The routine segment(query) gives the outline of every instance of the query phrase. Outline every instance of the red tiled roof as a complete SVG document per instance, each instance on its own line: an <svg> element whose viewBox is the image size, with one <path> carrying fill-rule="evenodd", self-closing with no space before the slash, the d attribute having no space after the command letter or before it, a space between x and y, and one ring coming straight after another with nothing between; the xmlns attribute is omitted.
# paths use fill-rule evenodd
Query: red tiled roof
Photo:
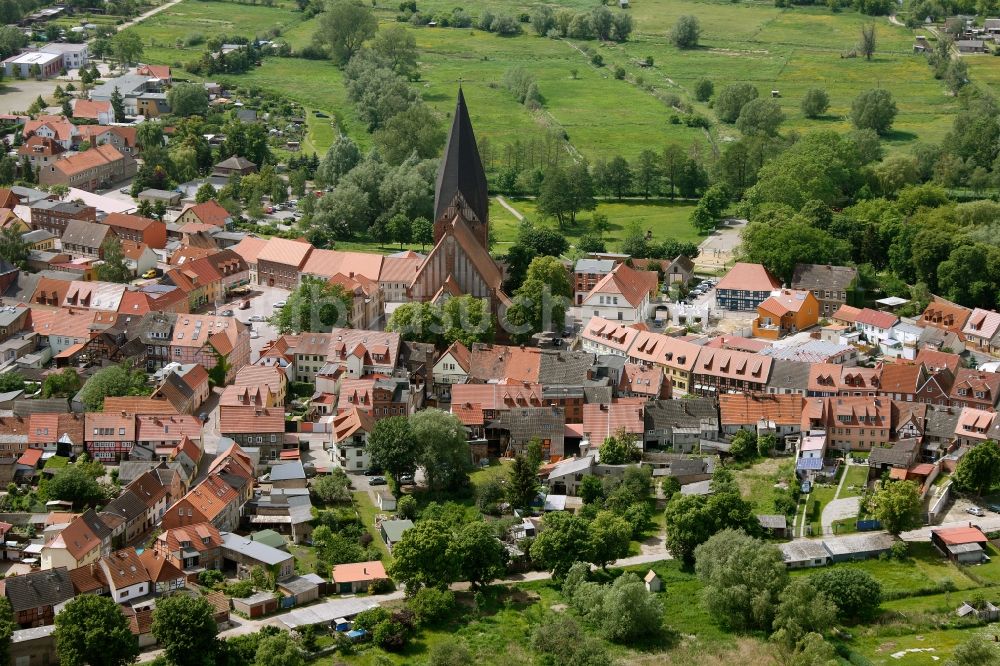
<svg viewBox="0 0 1000 666"><path fill-rule="evenodd" d="M112 144L102 144L86 151L57 161L51 164L64 174L70 176L98 166L126 159Z"/></svg>
<svg viewBox="0 0 1000 666"><path fill-rule="evenodd" d="M720 425L754 425L763 418L778 425L794 425L800 423L805 399L800 395L789 394L761 395L737 394L719 394Z"/></svg>
<svg viewBox="0 0 1000 666"><path fill-rule="evenodd" d="M585 299L589 300L594 294L619 294L633 307L639 306L645 298L649 296L651 292L655 292L658 281L658 273L651 271L638 271L621 262L611 272L607 274L595 285Z"/></svg>
<svg viewBox="0 0 1000 666"><path fill-rule="evenodd" d="M880 329L888 329L895 325L898 320L897 316L887 312L879 311L868 308L864 308L858 314L855 320L856 323L873 326Z"/></svg>
<svg viewBox="0 0 1000 666"><path fill-rule="evenodd" d="M628 433L639 434L644 433L643 410L642 405L623 403L613 403L609 404L585 404L583 408L583 432L588 434L592 444L599 445L608 437L623 429Z"/></svg>
<svg viewBox="0 0 1000 666"><path fill-rule="evenodd" d="M111 114L111 103L108 101L97 101L78 99L73 107L73 118L84 118L98 120L100 114Z"/></svg>
<svg viewBox="0 0 1000 666"><path fill-rule="evenodd" d="M766 292L781 288L781 282L760 264L738 262L719 282L715 288L742 291Z"/></svg>
<svg viewBox="0 0 1000 666"><path fill-rule="evenodd" d="M199 204L193 205L185 209L181 215L190 213L199 219L203 224L210 225L217 227L225 227L227 219L231 219L231 214L215 200L210 200Z"/></svg>
<svg viewBox="0 0 1000 666"><path fill-rule="evenodd" d="M938 529L932 530L932 534L936 536L946 544L951 545L957 545L971 543L987 543L988 539L982 531L976 527L959 527Z"/></svg>

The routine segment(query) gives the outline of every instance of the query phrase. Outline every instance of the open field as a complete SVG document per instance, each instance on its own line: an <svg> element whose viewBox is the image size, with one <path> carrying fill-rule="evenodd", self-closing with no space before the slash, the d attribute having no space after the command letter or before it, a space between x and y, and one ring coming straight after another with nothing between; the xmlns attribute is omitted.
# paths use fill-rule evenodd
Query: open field
<svg viewBox="0 0 1000 666"><path fill-rule="evenodd" d="M717 124L709 131L669 123L675 112L665 99L672 94L693 103L690 93L699 77L712 79L717 91L730 82L751 81L763 95L777 89L786 118L784 130L851 129L847 117L852 99L864 89L881 86L891 89L900 109L893 132L886 138L891 150L919 141L940 141L948 130L958 104L932 76L923 58L911 53L913 32L877 17L878 50L873 61L843 56L854 48L862 25L872 19L850 11L833 14L822 8L776 8L772 4L687 0L651 0L630 10L637 24L632 40L622 45L536 37L525 23L526 34L508 39L474 29L406 27L414 33L419 52L422 79L415 83L423 98L447 120L453 107L455 90L461 80L478 134L492 143L494 169L504 164L504 149L516 140L527 142L552 130L568 137L572 152L592 160L620 153L630 159L646 148L657 150L670 141L691 147L710 161L723 142L738 134L733 127ZM145 61L174 64L200 57L205 45L183 46L188 34L262 36L275 26L295 49L310 43L317 19L304 20L289 1L271 7L185 0L134 28L145 41ZM337 117L345 131L365 146L369 141L346 99L339 70L328 62L271 58L247 75L223 78L231 83L261 86ZM545 104L541 111L530 112L499 85L506 69L521 65L535 76ZM664 35L678 15L697 15L703 30L700 48L682 51L669 44ZM798 107L803 93L813 86L827 89L832 107L822 119L804 119ZM974 82L990 87L1000 82L1000 62L982 57L969 59ZM514 14L532 9L529 5L505 1L487 3L472 9ZM309 139L310 148L323 153L333 136L324 130ZM578 47L591 46L603 56L606 67L594 67ZM453 6L441 0L420 4L422 12L449 12ZM394 5L376 8L383 25L396 21ZM569 0L558 6L585 10L591 4ZM628 74L626 82L613 78L613 67L622 66ZM696 111L714 120L710 106L694 102ZM652 56L654 67L641 68L636 61Z"/></svg>
<svg viewBox="0 0 1000 666"><path fill-rule="evenodd" d="M794 462L790 459L781 460L774 458L768 458L747 469L736 471L735 476L737 483L744 498L751 502L756 513L772 514L778 512L774 504L774 500L777 494L776 483L780 480L788 480Z"/></svg>

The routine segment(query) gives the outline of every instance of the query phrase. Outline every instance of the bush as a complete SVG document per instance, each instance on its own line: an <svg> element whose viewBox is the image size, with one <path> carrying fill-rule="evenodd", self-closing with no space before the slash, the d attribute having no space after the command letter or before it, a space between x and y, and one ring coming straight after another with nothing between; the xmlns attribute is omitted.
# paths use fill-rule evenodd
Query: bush
<svg viewBox="0 0 1000 666"><path fill-rule="evenodd" d="M593 53L590 58L590 62L597 67L602 67L604 64L603 57L598 53Z"/></svg>
<svg viewBox="0 0 1000 666"><path fill-rule="evenodd" d="M245 598L250 596L254 591L254 586L251 580L244 580L225 586L224 590L227 595L236 598Z"/></svg>
<svg viewBox="0 0 1000 666"><path fill-rule="evenodd" d="M377 579L371 582L368 587L368 594L372 595L388 593L394 591L394 584L390 579L385 578L381 579Z"/></svg>
<svg viewBox="0 0 1000 666"><path fill-rule="evenodd" d="M199 584L203 586L210 587L218 583L221 583L225 579L223 573L217 570L210 569L199 572L198 579Z"/></svg>
<svg viewBox="0 0 1000 666"><path fill-rule="evenodd" d="M707 102L711 97L714 91L714 85L712 81L706 78L700 78L695 85L695 97L698 101Z"/></svg>
<svg viewBox="0 0 1000 666"><path fill-rule="evenodd" d="M454 594L449 590L442 590L435 588L423 587L406 602L407 606L415 615L418 621L422 624L432 625L442 621L447 618L455 607L455 601Z"/></svg>
<svg viewBox="0 0 1000 666"><path fill-rule="evenodd" d="M412 520L416 518L418 507L416 499L410 495L406 495L399 499L397 502L396 514L400 518Z"/></svg>
<svg viewBox="0 0 1000 666"><path fill-rule="evenodd" d="M379 623L371 633L373 642L384 650L392 652L398 652L404 647L406 639L406 628L399 622L391 618L390 620Z"/></svg>
<svg viewBox="0 0 1000 666"><path fill-rule="evenodd" d="M905 560L908 556L908 543L900 540L893 543L890 549L891 558L898 560Z"/></svg>
<svg viewBox="0 0 1000 666"><path fill-rule="evenodd" d="M875 617L882 600L882 591L880 583L867 572L861 570L860 569L835 569L811 575L810 579L817 591L824 593L838 607L838 617L842 620L867 621Z"/></svg>
<svg viewBox="0 0 1000 666"><path fill-rule="evenodd" d="M620 66L616 66L614 70L614 78L618 80L624 80L626 75L625 69Z"/></svg>

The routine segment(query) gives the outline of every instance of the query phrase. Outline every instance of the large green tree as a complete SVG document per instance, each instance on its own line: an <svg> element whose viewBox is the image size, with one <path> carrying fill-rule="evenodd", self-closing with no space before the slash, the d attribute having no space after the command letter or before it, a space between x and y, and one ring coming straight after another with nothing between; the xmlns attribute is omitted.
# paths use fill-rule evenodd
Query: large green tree
<svg viewBox="0 0 1000 666"><path fill-rule="evenodd" d="M270 321L280 333L318 332L331 330L335 326L350 328L353 303L353 296L341 284L332 284L319 278L304 275L300 284L289 296L284 307L277 310L272 316Z"/></svg>
<svg viewBox="0 0 1000 666"><path fill-rule="evenodd" d="M94 506L106 500L105 492L95 478L77 465L70 465L58 471L44 486L44 494L48 499L67 501L72 503L75 507Z"/></svg>
<svg viewBox="0 0 1000 666"><path fill-rule="evenodd" d="M980 496L987 492L1000 481L1000 445L994 440L988 440L977 445L965 453L959 461L952 478L957 489L968 492L973 492Z"/></svg>
<svg viewBox="0 0 1000 666"><path fill-rule="evenodd" d="M18 628L14 620L14 615L10 601L5 596L0 599L0 663L8 663L10 659L10 649L13 631Z"/></svg>
<svg viewBox="0 0 1000 666"><path fill-rule="evenodd" d="M159 645L163 647L167 658L172 664L212 665L217 647L216 635L219 630L214 617L214 609L203 596L174 595L161 598L154 609L151 630Z"/></svg>
<svg viewBox="0 0 1000 666"><path fill-rule="evenodd" d="M740 254L742 261L762 264L783 281L790 282L796 263L808 263L841 265L850 259L851 249L848 244L827 232L797 218L752 222L745 227L741 235L742 240Z"/></svg>
<svg viewBox="0 0 1000 666"><path fill-rule="evenodd" d="M306 661L302 651L288 632L281 632L261 638L254 657L253 666L305 666Z"/></svg>
<svg viewBox="0 0 1000 666"><path fill-rule="evenodd" d="M780 593L773 624L774 639L789 649L793 649L807 634L812 632L823 634L832 626L837 618L837 605L823 593L816 589L808 578L799 577L792 580Z"/></svg>
<svg viewBox="0 0 1000 666"><path fill-rule="evenodd" d="M855 127L859 129L871 129L882 135L890 130L898 110L892 95L887 89L878 88L863 92L856 97L852 104L851 111L851 119Z"/></svg>
<svg viewBox="0 0 1000 666"><path fill-rule="evenodd" d="M555 218L560 228L575 224L577 214L581 211L595 209L594 186L588 167L584 162L563 167L558 165L552 165L545 171L537 201L538 212L543 216Z"/></svg>
<svg viewBox="0 0 1000 666"><path fill-rule="evenodd" d="M137 32L130 30L124 30L117 33L111 40L111 46L114 57L121 65L131 65L137 63L143 52L143 43L141 38Z"/></svg>
<svg viewBox="0 0 1000 666"><path fill-rule="evenodd" d="M723 626L736 631L771 628L779 595L787 583L788 575L780 550L775 546L746 535L743 531L728 529L716 534L695 549L695 567L699 580L703 583L702 602L715 621Z"/></svg>
<svg viewBox="0 0 1000 666"><path fill-rule="evenodd" d="M378 24L377 19L371 10L355 0L334 0L328 3L326 10L320 15L319 24L313 39L319 44L328 48L332 58L337 65L345 65L361 48L364 42L376 35Z"/></svg>
<svg viewBox="0 0 1000 666"><path fill-rule="evenodd" d="M897 535L901 532L919 527L922 523L922 504L919 487L913 481L896 481L892 482L880 482L880 487L868 498L868 509L872 516L881 522L882 526L891 534Z"/></svg>
<svg viewBox="0 0 1000 666"><path fill-rule="evenodd" d="M146 373L141 370L129 368L124 365L116 365L103 368L89 378L81 390L79 396L82 403L88 411L99 411L103 408L104 398L135 395L148 395L151 391Z"/></svg>
<svg viewBox="0 0 1000 666"><path fill-rule="evenodd" d="M507 554L505 546L497 537L495 529L488 523L481 521L473 521L462 526L452 537L446 557L458 562L458 577L471 583L472 589L478 589L496 579L502 577L506 570Z"/></svg>
<svg viewBox="0 0 1000 666"><path fill-rule="evenodd" d="M418 465L417 461L419 456L418 446L406 416L391 416L376 421L371 433L366 447L373 469L382 470L393 477L396 488L400 485L399 480L402 476L414 474Z"/></svg>
<svg viewBox="0 0 1000 666"><path fill-rule="evenodd" d="M835 604L838 612L838 618L843 621L869 621L875 617L882 600L882 590L880 582L865 570L852 568L834 568L809 576L810 585L818 592L824 595Z"/></svg>
<svg viewBox="0 0 1000 666"><path fill-rule="evenodd" d="M546 515L543 520L543 529L536 538L530 549L531 560L539 564L552 573L554 578L562 579L575 561L590 561L592 554L592 538L590 534L588 522L582 517L562 512L554 512Z"/></svg>
<svg viewBox="0 0 1000 666"><path fill-rule="evenodd" d="M759 523L750 504L743 499L734 483L726 483L717 478L713 478L713 494L707 497L700 495L675 495L668 504L665 514L667 529L667 545L674 557L681 558L690 563L695 557L695 547L705 542L715 533L728 528L739 529L750 534L759 533Z"/></svg>
<svg viewBox="0 0 1000 666"><path fill-rule="evenodd" d="M393 560L390 566L390 573L394 579L404 584L409 592L415 592L423 586L434 587L444 587L458 578L460 563L455 559L446 555L453 538L452 530L443 521L424 518L403 533L402 539L393 547Z"/></svg>
<svg viewBox="0 0 1000 666"><path fill-rule="evenodd" d="M121 243L116 236L111 235L101 246L103 264L98 265L98 279L102 281L107 282L127 284L132 279L132 272L126 264L126 260Z"/></svg>
<svg viewBox="0 0 1000 666"><path fill-rule="evenodd" d="M739 117L742 110L745 105L758 97L759 93L753 85L748 83L736 83L725 86L717 95L714 104L714 110L721 121L728 123L735 123Z"/></svg>
<svg viewBox="0 0 1000 666"><path fill-rule="evenodd" d="M420 411L409 417L409 428L413 439L418 445L417 461L423 469L428 487L433 491L458 490L466 486L468 482L468 474L471 468L471 452L465 427L454 414L431 408Z"/></svg>
<svg viewBox="0 0 1000 666"><path fill-rule="evenodd" d="M538 466L534 464L524 455L517 455L509 469L509 476L507 481L506 490L508 500L513 507L520 509L528 509L538 494L539 489L538 472Z"/></svg>
<svg viewBox="0 0 1000 666"><path fill-rule="evenodd" d="M595 564L604 568L610 563L627 556L632 533L631 527L625 519L610 511L600 511L590 525L589 529L591 536L591 561Z"/></svg>
<svg viewBox="0 0 1000 666"><path fill-rule="evenodd" d="M194 83L177 82L168 90L167 101L173 114L177 116L186 117L196 115L202 116L207 115L209 99L207 91L203 85Z"/></svg>
<svg viewBox="0 0 1000 666"><path fill-rule="evenodd" d="M0 231L0 257L16 267L23 270L27 268L27 261L29 254L29 248L27 243L23 239L19 230L14 226L8 226Z"/></svg>
<svg viewBox="0 0 1000 666"><path fill-rule="evenodd" d="M87 594L78 596L71 600L55 618L55 637L60 666L122 666L133 663L139 654L137 637L131 633L128 621L114 600L108 597Z"/></svg>

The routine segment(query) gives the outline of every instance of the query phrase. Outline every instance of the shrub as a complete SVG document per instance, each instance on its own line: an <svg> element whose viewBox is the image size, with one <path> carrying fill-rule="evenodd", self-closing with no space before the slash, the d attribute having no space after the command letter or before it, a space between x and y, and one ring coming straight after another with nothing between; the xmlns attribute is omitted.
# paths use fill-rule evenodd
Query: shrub
<svg viewBox="0 0 1000 666"><path fill-rule="evenodd" d="M442 590L435 588L423 587L407 601L407 607L413 612L420 623L432 625L446 619L454 608L455 604L454 594L449 590Z"/></svg>
<svg viewBox="0 0 1000 666"><path fill-rule="evenodd" d="M618 80L625 80L626 72L624 68L620 66L616 66L614 70L614 78Z"/></svg>
<svg viewBox="0 0 1000 666"><path fill-rule="evenodd" d="M199 572L198 579L199 584L205 586L210 587L217 583L221 583L224 579L224 575L218 570L209 569Z"/></svg>
<svg viewBox="0 0 1000 666"><path fill-rule="evenodd" d="M711 97L714 91L714 85L712 81L706 78L700 78L695 85L695 97L698 101L707 102Z"/></svg>
<svg viewBox="0 0 1000 666"><path fill-rule="evenodd" d="M599 53L595 53L591 55L590 60L593 65L597 67L602 67L604 64L603 57Z"/></svg>
<svg viewBox="0 0 1000 666"><path fill-rule="evenodd" d="M416 499L410 495L406 495L398 500L396 512L398 517L412 520L416 517L418 508Z"/></svg>
<svg viewBox="0 0 1000 666"><path fill-rule="evenodd" d="M224 590L227 595L236 598L245 598L250 596L254 591L254 586L251 580L244 580L225 586Z"/></svg>
<svg viewBox="0 0 1000 666"><path fill-rule="evenodd" d="M398 652L404 647L406 638L406 629L400 622L391 619L377 624L372 632L372 641L384 650L392 652Z"/></svg>
<svg viewBox="0 0 1000 666"><path fill-rule="evenodd" d="M385 578L381 579L377 579L371 582L368 587L368 594L372 595L388 593L394 591L394 584L390 579Z"/></svg>

